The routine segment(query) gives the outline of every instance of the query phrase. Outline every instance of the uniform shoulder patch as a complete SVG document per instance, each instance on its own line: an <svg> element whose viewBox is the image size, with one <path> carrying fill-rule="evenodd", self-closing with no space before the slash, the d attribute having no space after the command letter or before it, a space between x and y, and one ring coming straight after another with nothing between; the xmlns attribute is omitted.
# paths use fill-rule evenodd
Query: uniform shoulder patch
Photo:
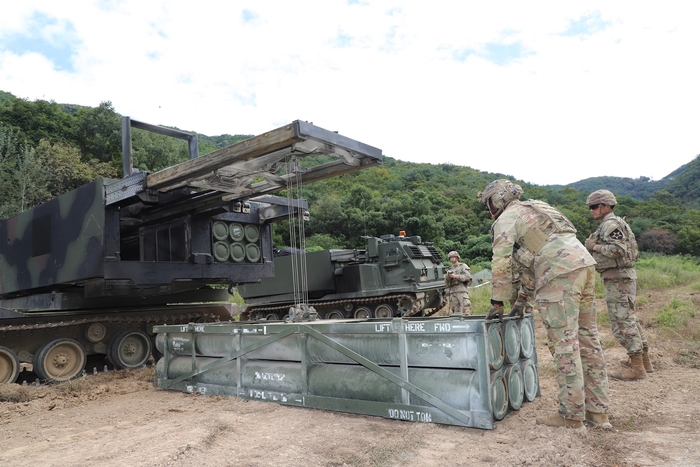
<svg viewBox="0 0 700 467"><path fill-rule="evenodd" d="M619 229L616 228L616 229L612 231L609 235L609 237L615 240L624 240L624 236L623 232Z"/></svg>

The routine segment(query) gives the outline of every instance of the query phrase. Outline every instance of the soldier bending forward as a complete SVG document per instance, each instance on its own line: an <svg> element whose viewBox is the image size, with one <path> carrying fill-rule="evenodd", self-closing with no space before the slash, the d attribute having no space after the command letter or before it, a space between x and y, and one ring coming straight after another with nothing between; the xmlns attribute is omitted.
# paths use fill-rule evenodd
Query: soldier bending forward
<svg viewBox="0 0 700 467"><path fill-rule="evenodd" d="M609 409L608 383L604 354L598 337L594 301L595 261L576 237L576 230L568 218L547 203L537 200L519 201L523 189L507 179L493 181L477 197L486 207L494 220L491 230L493 255L491 308L486 319L502 318L505 299L510 301L516 292L513 280L513 269L529 271L533 278L535 299L551 344L557 372L559 409L556 415L535 418L537 423L549 426L584 429L584 420L606 429L611 429L607 413ZM517 307L517 300L508 314L522 316L524 306Z"/></svg>

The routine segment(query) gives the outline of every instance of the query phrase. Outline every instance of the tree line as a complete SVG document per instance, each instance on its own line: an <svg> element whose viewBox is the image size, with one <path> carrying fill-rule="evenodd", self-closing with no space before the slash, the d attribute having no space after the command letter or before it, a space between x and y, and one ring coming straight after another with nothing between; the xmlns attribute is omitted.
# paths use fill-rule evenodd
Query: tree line
<svg viewBox="0 0 700 467"><path fill-rule="evenodd" d="M643 179L604 177L566 186L542 186L527 184L510 175L482 172L467 167L448 164L410 163L386 157L382 165L303 186L302 196L308 200L311 218L305 227L307 249L364 248L365 242L362 237L405 232L431 242L444 254L454 249L472 266L488 267L491 255L490 227L492 222L483 205L477 202L475 194L496 178L508 178L522 185L524 192L522 199L541 199L560 209L577 226L579 239L583 241L598 226L585 204L585 197L594 189L605 188L615 192L619 203L614 212L626 218L635 234L642 251L700 256L700 157L681 168L661 183ZM118 178L122 177L121 117L107 101L94 108L38 100L31 102L0 91L0 218L5 218L101 177ZM151 173L188 159L187 142L135 129L132 139L135 168ZM249 137L245 135L224 135L212 137L198 134L201 155ZM289 246L289 226L284 222L274 226L275 247Z"/></svg>

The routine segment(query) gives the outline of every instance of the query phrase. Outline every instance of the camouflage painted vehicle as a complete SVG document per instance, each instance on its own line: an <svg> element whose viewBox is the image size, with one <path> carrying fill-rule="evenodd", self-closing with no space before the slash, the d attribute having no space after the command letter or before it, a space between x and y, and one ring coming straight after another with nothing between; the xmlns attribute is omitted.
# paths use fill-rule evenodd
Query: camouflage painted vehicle
<svg viewBox="0 0 700 467"><path fill-rule="evenodd" d="M307 213L306 201L268 196L290 183L307 183L381 163L381 150L299 120L291 124L199 157L196 135L123 118L124 179L101 179L0 222L0 383L15 382L21 367L31 367L39 378L50 381L66 381L82 373L88 355L107 356L116 369L141 367L154 351L152 326L156 325L229 320L233 316L228 294L235 285L255 282L274 274L271 222ZM188 140L190 160L155 173L141 173L133 169L131 149L131 127ZM299 159L320 153L328 162L302 169Z"/></svg>
<svg viewBox="0 0 700 467"><path fill-rule="evenodd" d="M343 249L306 253L305 263L307 268L308 304L313 307L319 318L332 319L357 318L383 318L417 316L428 316L440 310L445 304L443 294L445 287L443 258L430 242L422 242L419 236L407 236L402 232L400 236L364 237L367 241L367 250ZM294 255L275 257L275 277L263 278L259 284L248 284L239 286L238 291L245 301L246 307L242 314L242 319L261 320L279 320L285 318L295 300L292 277ZM295 261L295 267L304 262Z"/></svg>

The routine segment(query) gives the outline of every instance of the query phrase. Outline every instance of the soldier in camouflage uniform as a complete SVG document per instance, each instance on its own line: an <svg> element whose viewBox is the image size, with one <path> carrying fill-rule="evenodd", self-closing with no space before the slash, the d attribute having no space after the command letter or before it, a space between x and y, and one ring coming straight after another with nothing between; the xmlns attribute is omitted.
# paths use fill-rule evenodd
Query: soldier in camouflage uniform
<svg viewBox="0 0 700 467"><path fill-rule="evenodd" d="M466 316L470 315L470 307L471 303L469 298L468 287L472 281L469 265L459 262L460 256L455 250L448 253L448 258L452 265L447 271L445 276L447 303L451 314L462 314Z"/></svg>
<svg viewBox="0 0 700 467"><path fill-rule="evenodd" d="M606 429L611 428L607 413L609 409L608 382L604 354L598 338L594 300L595 261L575 236L576 230L570 221L556 209L541 201L519 201L522 188L508 180L495 180L478 194L479 201L485 204L494 220L491 230L493 248L492 271L492 304L486 319L502 318L505 301L518 295L512 305L509 315L522 317L529 294L533 294L544 323L557 367L559 411L557 415L536 418L536 423L551 426L584 429L584 420Z"/></svg>
<svg viewBox="0 0 700 467"><path fill-rule="evenodd" d="M647 373L653 371L648 352L649 348L644 331L639 323L635 312L636 290L636 273L634 269L638 255L638 249L635 237L626 221L612 213L617 203L614 194L607 190L597 190L589 195L586 201L594 218L601 221L600 227L586 239L585 245L597 262L596 269L600 274L604 284L607 307L613 334L627 351L632 368L609 372L610 377L622 380L637 380L647 378Z"/></svg>

